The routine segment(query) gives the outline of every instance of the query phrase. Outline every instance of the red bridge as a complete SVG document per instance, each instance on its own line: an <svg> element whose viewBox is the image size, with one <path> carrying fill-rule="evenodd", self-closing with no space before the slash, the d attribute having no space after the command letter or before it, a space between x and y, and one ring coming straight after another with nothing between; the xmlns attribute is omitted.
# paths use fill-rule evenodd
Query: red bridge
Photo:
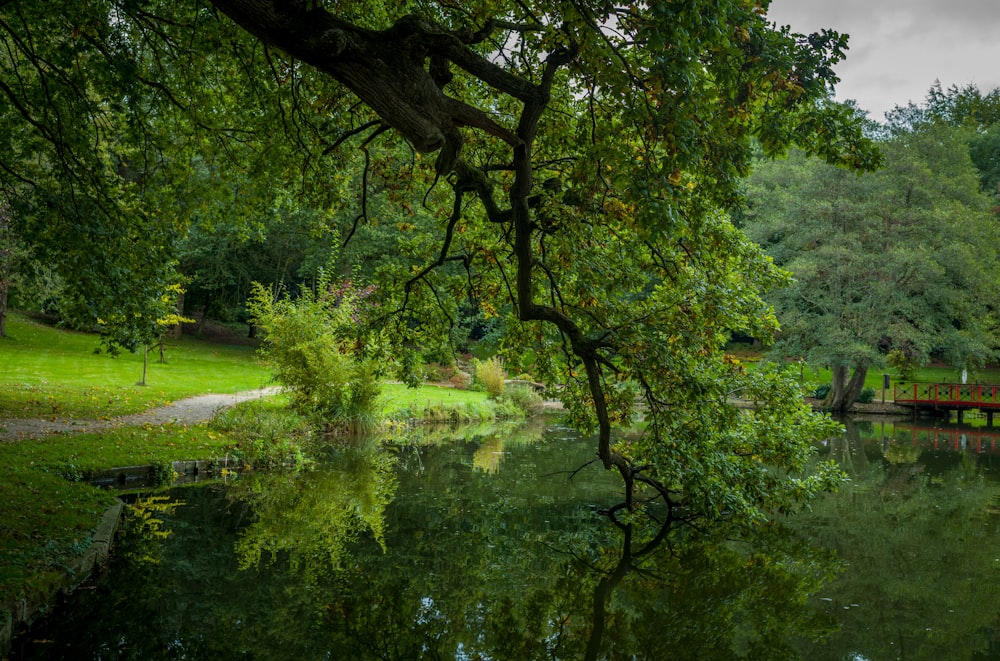
<svg viewBox="0 0 1000 661"><path fill-rule="evenodd" d="M994 412L1000 411L1000 385L984 385L936 383L914 383L910 384L896 384L893 391L895 404L910 407L915 411L957 411L960 422L965 410L978 410L986 413L988 424L992 425Z"/></svg>

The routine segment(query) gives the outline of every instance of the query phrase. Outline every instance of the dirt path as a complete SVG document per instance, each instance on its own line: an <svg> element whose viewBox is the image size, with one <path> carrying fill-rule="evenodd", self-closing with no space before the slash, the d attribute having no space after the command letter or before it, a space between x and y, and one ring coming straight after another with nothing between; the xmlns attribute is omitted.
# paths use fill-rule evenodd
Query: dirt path
<svg viewBox="0 0 1000 661"><path fill-rule="evenodd" d="M159 425L172 423L193 424L210 419L219 410L247 400L258 399L277 392L279 388L273 387L230 394L207 394L176 401L169 405L126 416L104 420L16 419L0 420L0 442L24 440L55 434L93 432L111 428L149 424Z"/></svg>

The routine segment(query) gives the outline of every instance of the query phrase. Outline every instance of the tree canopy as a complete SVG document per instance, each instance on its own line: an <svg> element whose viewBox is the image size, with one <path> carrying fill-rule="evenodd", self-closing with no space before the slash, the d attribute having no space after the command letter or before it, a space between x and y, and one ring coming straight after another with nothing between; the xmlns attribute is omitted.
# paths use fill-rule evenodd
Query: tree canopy
<svg viewBox="0 0 1000 661"><path fill-rule="evenodd" d="M772 156L794 144L833 163L867 169L879 162L854 109L831 102L834 67L845 55L846 37L830 31L800 36L767 21L767 0L682 0L618 6L600 0L548 1L411 2L64 0L54 3L9 2L0 9L4 149L0 154L0 181L28 238L64 264L83 301L96 312L138 283L150 281L145 270L171 265L173 244L192 221L250 226L287 199L340 220L345 256L365 254L364 264L343 264L379 278L381 327L391 327L399 344L410 347L448 332L464 305L507 320L509 347L535 346L536 370L558 385L577 425L596 428L599 459L626 479L624 507L633 508L638 485L653 487L676 512L759 516L765 508L786 506L831 479L824 471L810 480L781 477L806 466L810 440L829 428L800 407L780 373L749 372L723 350L730 332L742 330L766 339L776 323L760 294L785 278L730 222L723 211L735 201L757 145ZM631 419L637 396L647 404L645 432L638 438L615 439L611 428ZM385 249L353 252L350 243L365 232L381 237ZM756 413L740 416L727 400L741 393L761 403Z"/></svg>
<svg viewBox="0 0 1000 661"><path fill-rule="evenodd" d="M959 368L980 366L996 354L995 319L992 293L998 285L995 270L1000 233L987 196L981 193L962 129L929 124L883 143L887 167L875 173L860 176L794 155L789 160L762 164L749 181L750 208L745 220L746 231L795 276L794 285L775 294L774 301L784 328L775 351L782 356L804 356L810 363L830 365L834 376L828 404L839 410L852 405L870 367L884 365L889 351L898 351L919 365L937 359Z"/></svg>

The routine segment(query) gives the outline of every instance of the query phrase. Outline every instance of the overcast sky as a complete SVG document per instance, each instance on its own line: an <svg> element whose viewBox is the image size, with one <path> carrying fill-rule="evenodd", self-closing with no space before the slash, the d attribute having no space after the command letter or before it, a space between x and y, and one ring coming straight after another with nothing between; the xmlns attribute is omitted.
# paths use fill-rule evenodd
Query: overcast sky
<svg viewBox="0 0 1000 661"><path fill-rule="evenodd" d="M768 16L779 25L790 25L794 32L809 33L826 27L850 35L848 57L835 68L841 80L835 93L839 100L853 99L876 120L882 121L886 111L910 101L921 103L936 79L945 87L975 83L984 93L1000 86L1000 0L772 0Z"/></svg>

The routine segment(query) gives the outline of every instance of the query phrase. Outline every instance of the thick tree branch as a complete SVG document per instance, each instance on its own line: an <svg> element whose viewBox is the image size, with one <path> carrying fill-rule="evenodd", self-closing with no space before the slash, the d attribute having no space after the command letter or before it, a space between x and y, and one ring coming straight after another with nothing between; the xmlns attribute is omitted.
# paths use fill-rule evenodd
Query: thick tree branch
<svg viewBox="0 0 1000 661"><path fill-rule="evenodd" d="M448 172L457 160L461 139L457 129L463 126L475 128L513 145L519 142L518 137L488 116L486 112L446 95L439 85L440 63L429 69L428 60L433 56L444 57L492 87L518 98L534 96L538 92L531 84L509 73L473 51L456 36L439 28L429 21L411 16L402 19L389 29L379 32L360 28L311 3L280 2L276 0L213 0L213 4L252 34L326 73L347 87L410 142L417 151L428 153L443 149L453 151L439 161L439 172Z"/></svg>

